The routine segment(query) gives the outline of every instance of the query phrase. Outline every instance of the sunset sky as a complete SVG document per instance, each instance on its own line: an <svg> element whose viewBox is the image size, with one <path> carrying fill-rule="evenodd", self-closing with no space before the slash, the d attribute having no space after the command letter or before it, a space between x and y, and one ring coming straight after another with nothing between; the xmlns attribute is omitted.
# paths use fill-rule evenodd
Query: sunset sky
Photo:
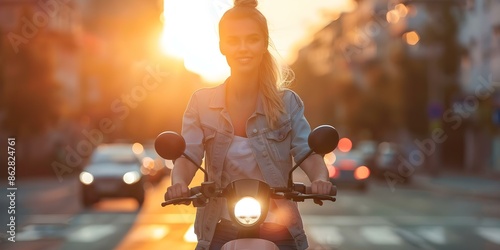
<svg viewBox="0 0 500 250"><path fill-rule="evenodd" d="M216 83L226 78L229 72L225 59L219 52L217 29L218 21L224 12L233 5L233 0L164 0L164 29L160 44L164 53L184 59L185 67L199 74L207 81ZM323 26L337 14L344 11L351 11L354 7L354 3L350 0L260 0L258 9L267 17L272 40L279 54L279 59L286 63L292 62L295 56L296 49L307 42L308 37Z"/></svg>

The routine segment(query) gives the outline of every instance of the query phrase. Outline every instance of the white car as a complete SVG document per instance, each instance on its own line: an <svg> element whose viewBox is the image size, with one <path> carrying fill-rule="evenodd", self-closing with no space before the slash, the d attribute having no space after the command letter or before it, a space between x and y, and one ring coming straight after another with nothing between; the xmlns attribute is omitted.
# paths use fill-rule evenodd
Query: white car
<svg viewBox="0 0 500 250"><path fill-rule="evenodd" d="M130 197L135 198L141 207L145 199L144 179L141 170L141 162L132 149L132 144L126 143L117 143L115 144L104 144L100 145L94 150L89 163L84 168L79 177L81 185L81 196L82 204L86 207L91 206L102 198L123 197Z"/></svg>

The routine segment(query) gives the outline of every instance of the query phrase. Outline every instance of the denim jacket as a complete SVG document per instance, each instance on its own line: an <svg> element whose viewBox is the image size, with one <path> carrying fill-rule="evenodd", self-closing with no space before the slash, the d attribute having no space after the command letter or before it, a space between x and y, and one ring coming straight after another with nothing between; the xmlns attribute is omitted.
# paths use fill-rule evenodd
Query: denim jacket
<svg viewBox="0 0 500 250"><path fill-rule="evenodd" d="M297 94L290 90L285 90L283 96L286 112L279 119L277 129L269 129L260 96L259 94L256 110L248 119L246 125L246 133L260 169L266 182L272 187L286 187L289 170L293 167L292 156L296 159L300 159L308 153L309 149L307 141L310 130L310 126L304 116L304 104ZM215 87L198 90L192 96L183 117L182 134L186 142L186 149L185 153L200 165L205 155L205 167L208 173L210 181L214 181L220 189L222 174L229 174L222 171L226 154L234 136L234 132L229 115L225 106L226 85L225 83ZM195 222L195 232L198 238L197 250L203 250L208 249L225 202L214 198L204 207L198 207ZM285 211L286 215L278 223L286 225L296 242L298 249L306 249L308 245L301 218L296 203L288 200L275 200L277 206L281 212Z"/></svg>

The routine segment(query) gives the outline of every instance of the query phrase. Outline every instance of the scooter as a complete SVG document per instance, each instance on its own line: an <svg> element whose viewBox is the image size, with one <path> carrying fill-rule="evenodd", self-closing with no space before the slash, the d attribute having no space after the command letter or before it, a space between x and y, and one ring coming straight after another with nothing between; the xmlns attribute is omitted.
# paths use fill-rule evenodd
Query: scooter
<svg viewBox="0 0 500 250"><path fill-rule="evenodd" d="M289 172L287 187L271 187L263 181L252 179L242 179L234 181L225 187L217 189L214 181L208 181L208 174L205 169L195 163L204 174L204 182L199 186L190 188L190 197L178 198L165 201L160 206L184 204L188 205L192 203L194 207L200 207L206 205L211 198L220 197L226 198L229 213L232 221L239 229L238 238L228 242L222 247L222 250L241 249L257 249L262 250L273 249L280 250L273 242L259 238L259 228L266 218L269 208L270 199L286 199L298 202L302 202L311 198L317 205L322 205L324 200L336 201L337 188L333 185L329 195L311 194L310 188L301 183L293 182L292 173L306 158L314 152L323 155L332 151L336 148L339 140L339 134L333 126L323 125L313 129L308 138L308 144L311 149L306 156L298 161ZM182 156L194 163L195 162L184 153L186 144L182 136L172 131L167 131L159 134L155 141L155 149L160 156L166 159L174 160Z"/></svg>

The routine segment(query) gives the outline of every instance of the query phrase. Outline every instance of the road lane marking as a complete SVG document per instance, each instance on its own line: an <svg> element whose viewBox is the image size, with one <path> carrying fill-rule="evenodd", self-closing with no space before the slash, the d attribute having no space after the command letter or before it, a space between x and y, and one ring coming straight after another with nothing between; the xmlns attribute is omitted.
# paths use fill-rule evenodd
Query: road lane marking
<svg viewBox="0 0 500 250"><path fill-rule="evenodd" d="M494 242L492 243L499 244L500 246L500 228L486 227L478 227L480 228L476 228L476 232L481 236L489 241Z"/></svg>
<svg viewBox="0 0 500 250"><path fill-rule="evenodd" d="M116 232L117 230L117 226L113 225L88 225L90 226L85 226L75 231L74 231L68 235L68 241L75 242L94 242L106 237Z"/></svg>
<svg viewBox="0 0 500 250"><path fill-rule="evenodd" d="M344 239L340 232L339 228L337 227L332 226L328 226L324 225L326 226L314 226L308 227L307 232L314 240L320 244L324 244L337 247L341 245L344 241Z"/></svg>
<svg viewBox="0 0 500 250"><path fill-rule="evenodd" d="M368 227L364 227L360 228L360 234L369 242L373 244L382 245L399 245L403 243L401 237L396 234L391 228L392 227L384 226L366 226Z"/></svg>

